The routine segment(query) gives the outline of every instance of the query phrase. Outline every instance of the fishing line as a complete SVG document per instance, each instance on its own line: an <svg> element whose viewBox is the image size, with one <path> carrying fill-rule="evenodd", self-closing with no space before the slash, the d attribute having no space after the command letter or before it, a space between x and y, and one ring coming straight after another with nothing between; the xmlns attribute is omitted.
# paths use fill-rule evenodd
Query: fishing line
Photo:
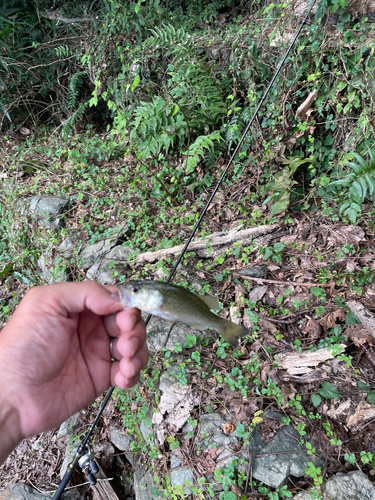
<svg viewBox="0 0 375 500"><path fill-rule="evenodd" d="M267 97L272 87L302 30L317 0L313 0L312 4L299 27L290 45L272 78L266 90L262 96L256 108L237 145L212 193L181 252L175 264L166 281L170 282L186 251L201 223L213 199L221 185L240 148L260 109ZM53 497L53 500L59 500L65 488L72 476L77 465L86 457L92 457L92 451L88 442L107 404L113 393L115 387L111 387L108 392L99 410L97 415L81 445L78 447L75 458L69 466L60 484ZM91 484L95 484L96 480L93 476L93 471L95 463L91 459L90 466L92 471L88 474ZM145 321L146 327L152 316L150 313ZM88 466L85 465L86 470Z"/></svg>

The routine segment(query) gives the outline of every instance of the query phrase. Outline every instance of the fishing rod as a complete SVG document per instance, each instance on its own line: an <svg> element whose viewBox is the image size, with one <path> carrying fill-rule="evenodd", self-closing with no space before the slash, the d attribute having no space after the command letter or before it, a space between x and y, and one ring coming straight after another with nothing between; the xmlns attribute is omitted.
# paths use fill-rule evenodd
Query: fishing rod
<svg viewBox="0 0 375 500"><path fill-rule="evenodd" d="M227 164L209 199L204 208L167 279L166 283L171 281L186 251L201 223L213 199L221 185L241 146L254 121L256 118L260 109L267 97L300 34L317 0L313 0L291 43L282 59L267 88L263 94L256 108L238 143ZM72 477L78 464L87 474L90 484L95 485L96 481L95 475L99 470L94 458L94 454L92 449L88 442L105 408L113 393L115 387L111 387L108 392L100 408L96 417L83 441L77 449L76 454L73 460L68 466L67 470L54 495L51 500L60 500L65 488ZM146 327L152 316L150 313L145 322Z"/></svg>

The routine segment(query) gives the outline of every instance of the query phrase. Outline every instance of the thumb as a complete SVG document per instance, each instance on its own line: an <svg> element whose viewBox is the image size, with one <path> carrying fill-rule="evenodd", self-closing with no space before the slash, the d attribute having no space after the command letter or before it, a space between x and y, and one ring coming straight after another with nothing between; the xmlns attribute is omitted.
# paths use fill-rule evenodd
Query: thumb
<svg viewBox="0 0 375 500"><path fill-rule="evenodd" d="M85 281L83 282L69 282L51 285L40 286L32 289L26 294L25 298L32 299L40 304L44 309L48 309L50 313L64 316L89 310L98 315L106 315L114 313L122 309L116 287L106 287L94 281Z"/></svg>

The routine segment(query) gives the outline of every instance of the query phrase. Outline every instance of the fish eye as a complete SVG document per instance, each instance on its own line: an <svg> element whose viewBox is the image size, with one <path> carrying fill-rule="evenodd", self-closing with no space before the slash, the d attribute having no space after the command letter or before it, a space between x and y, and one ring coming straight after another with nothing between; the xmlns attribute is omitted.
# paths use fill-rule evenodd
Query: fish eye
<svg viewBox="0 0 375 500"><path fill-rule="evenodd" d="M138 288L134 287L133 287L132 291L134 292L132 293L137 293L138 292Z"/></svg>

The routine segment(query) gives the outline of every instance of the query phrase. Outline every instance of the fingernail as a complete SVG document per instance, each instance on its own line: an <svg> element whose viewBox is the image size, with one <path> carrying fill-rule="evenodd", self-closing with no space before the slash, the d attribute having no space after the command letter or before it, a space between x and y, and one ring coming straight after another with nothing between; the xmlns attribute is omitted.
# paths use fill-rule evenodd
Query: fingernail
<svg viewBox="0 0 375 500"><path fill-rule="evenodd" d="M139 345L139 340L137 337L133 337L129 339L130 348L130 352L129 354L130 356L134 356L134 354L138 351Z"/></svg>
<svg viewBox="0 0 375 500"><path fill-rule="evenodd" d="M113 293L112 292L110 296L111 298L112 299L119 302L121 300L120 297L119 292L117 291Z"/></svg>

